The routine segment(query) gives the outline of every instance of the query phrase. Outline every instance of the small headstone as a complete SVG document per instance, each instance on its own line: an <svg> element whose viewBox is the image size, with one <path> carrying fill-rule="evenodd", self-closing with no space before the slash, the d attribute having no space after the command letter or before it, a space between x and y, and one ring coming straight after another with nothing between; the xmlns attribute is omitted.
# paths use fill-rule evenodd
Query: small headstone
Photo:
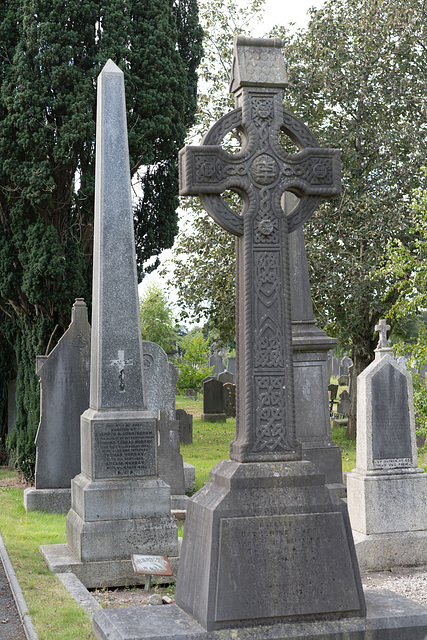
<svg viewBox="0 0 427 640"><path fill-rule="evenodd" d="M349 370L349 368L353 363L352 359L346 354L341 361L339 375L343 375L348 376Z"/></svg>
<svg viewBox="0 0 427 640"><path fill-rule="evenodd" d="M175 418L179 423L179 436L181 444L192 444L193 440L193 416L185 411L184 409L176 409L175 414Z"/></svg>
<svg viewBox="0 0 427 640"><path fill-rule="evenodd" d="M203 389L203 384L206 382L210 380L215 379L215 377L211 375L207 376L202 380L202 387Z"/></svg>
<svg viewBox="0 0 427 640"><path fill-rule="evenodd" d="M224 412L227 417L236 417L236 385L231 382L223 384L224 409Z"/></svg>
<svg viewBox="0 0 427 640"><path fill-rule="evenodd" d="M158 428L159 441L157 453L158 455L158 476L171 487L171 499L173 502L174 496L185 496L185 487L182 455L180 453L179 424L178 420L170 420L166 411L159 411L157 424ZM174 505L172 508L181 508Z"/></svg>
<svg viewBox="0 0 427 640"><path fill-rule="evenodd" d="M230 371L226 370L225 370L218 375L218 380L224 384L227 383L233 383L234 381L234 376Z"/></svg>
<svg viewBox="0 0 427 640"><path fill-rule="evenodd" d="M203 412L201 417L203 421L226 421L226 416L224 412L223 385L219 380L213 379L203 383Z"/></svg>
<svg viewBox="0 0 427 640"><path fill-rule="evenodd" d="M197 389L185 389L184 394L186 398L190 398L192 399L197 400L198 394L198 393Z"/></svg>
<svg viewBox="0 0 427 640"><path fill-rule="evenodd" d="M166 411L170 420L175 419L175 393L177 378L177 371L173 364L169 362L167 355L163 349L155 343L150 341L142 341L143 351L145 392L146 397L147 409L157 416L159 411Z"/></svg>
<svg viewBox="0 0 427 640"><path fill-rule="evenodd" d="M350 398L349 394L347 390L343 390L339 397L339 401L337 407L337 413L345 417L348 416L350 407Z"/></svg>
<svg viewBox="0 0 427 640"><path fill-rule="evenodd" d="M387 341L386 332L389 327L383 320L375 327L380 333L379 345L375 352L375 359L358 377L358 387L356 469L347 475L348 503L350 518L361 568L368 570L389 570L392 566L419 565L427 563L427 475L418 467L416 433L411 374L398 364Z"/></svg>
<svg viewBox="0 0 427 640"><path fill-rule="evenodd" d="M49 356L38 356L36 362L36 371L41 381L40 422L35 441L36 447L35 489L29 489L25 494L25 503L27 511L39 510L66 513L71 505L71 481L80 471L80 416L89 406L90 350L90 327L87 314L87 307L83 299L77 299L72 310L71 324Z"/></svg>
<svg viewBox="0 0 427 640"><path fill-rule="evenodd" d="M338 378L338 385L341 386L348 386L349 382L349 376L347 375L340 375Z"/></svg>
<svg viewBox="0 0 427 640"><path fill-rule="evenodd" d="M227 363L227 370L235 376L236 374L236 357L229 357Z"/></svg>

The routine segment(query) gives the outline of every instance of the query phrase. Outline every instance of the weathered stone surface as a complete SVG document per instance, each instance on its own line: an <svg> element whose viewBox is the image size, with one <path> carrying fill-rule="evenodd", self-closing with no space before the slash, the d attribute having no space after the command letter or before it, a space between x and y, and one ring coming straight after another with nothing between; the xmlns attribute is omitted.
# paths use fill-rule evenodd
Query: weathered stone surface
<svg viewBox="0 0 427 640"><path fill-rule="evenodd" d="M234 381L234 376L230 371L226 370L225 370L218 375L218 380L224 384L227 383L233 383Z"/></svg>
<svg viewBox="0 0 427 640"><path fill-rule="evenodd" d="M67 516L67 544L78 562L87 563L126 562L132 553L178 555L177 528L170 515L170 489L157 475L157 429L155 416L147 410L144 389L143 357L135 251L123 72L109 59L98 79L93 287L90 392L90 408L81 416L81 473L72 480L72 507Z"/></svg>
<svg viewBox="0 0 427 640"><path fill-rule="evenodd" d="M42 545L39 550L50 571L61 576L72 573L89 589L100 588L108 586L113 587L118 587L130 585L145 585L145 576L135 574L130 557L123 560L105 560L97 562L82 562L78 561L68 545ZM169 578L156 579L156 582L165 583L175 582L177 576L179 556L168 555L168 559L173 571L173 576Z"/></svg>
<svg viewBox="0 0 427 640"><path fill-rule="evenodd" d="M236 385L230 382L223 385L224 412L227 417L236 417Z"/></svg>
<svg viewBox="0 0 427 640"><path fill-rule="evenodd" d="M368 610L366 619L345 619L337 621L308 621L283 624L278 623L267 626L261 625L250 628L240 629L235 637L239 640L304 640L370 640L425 640L427 620L427 608L387 590L365 591ZM177 640L229 640L231 636L228 629L208 632L175 605L159 607L135 607L124 609L105 609L96 613L93 622L94 634L101 640Z"/></svg>
<svg viewBox="0 0 427 640"><path fill-rule="evenodd" d="M34 487L30 487L24 490L24 507L27 512L36 511L41 511L51 513L56 513L60 514L68 512L71 506L71 485L69 489L35 489Z"/></svg>
<svg viewBox="0 0 427 640"><path fill-rule="evenodd" d="M188 463L184 462L184 471L185 489L186 493L192 492L194 490L195 482L195 467L192 465Z"/></svg>
<svg viewBox="0 0 427 640"><path fill-rule="evenodd" d="M332 439L328 398L329 372L328 355L338 341L327 336L325 332L317 327L314 319L303 229L299 227L289 235L290 283L291 301L293 368L295 391L295 418L296 438L301 445L303 459L313 462L321 472L325 474L325 480L328 485L336 485L335 490L339 493L343 493L341 452ZM284 210L288 216L299 203L299 199L292 193L286 191L284 199Z"/></svg>
<svg viewBox="0 0 427 640"><path fill-rule="evenodd" d="M356 469L347 475L348 505L352 528L357 535L357 545L364 568L388 569L392 560L395 566L413 564L404 549L409 549L415 534L414 558L426 551L427 527L427 475L418 467L413 398L411 374L398 364L387 344L385 331L388 327L383 321L375 328L382 333L375 359L358 377L358 387ZM421 561L427 562L426 554Z"/></svg>
<svg viewBox="0 0 427 640"><path fill-rule="evenodd" d="M175 396L178 373L173 364L169 362L167 355L163 349L155 343L148 341L142 341L143 350L144 372L145 394L147 409L152 412L156 418L159 411L167 411L170 420L175 420Z"/></svg>
<svg viewBox="0 0 427 640"><path fill-rule="evenodd" d="M179 435L181 444L192 444L193 440L193 416L182 409L177 409L175 412L175 417L179 424Z"/></svg>
<svg viewBox="0 0 427 640"><path fill-rule="evenodd" d="M223 460L210 472L210 482L194 495L188 506L185 534L180 563L175 602L208 630L231 626L244 626L245 621L256 619L259 624L291 616L322 615L364 614L364 601L345 503L325 488L323 477L310 462L241 464L230 460ZM210 581L206 580L206 562L209 562Z"/></svg>
<svg viewBox="0 0 427 640"><path fill-rule="evenodd" d="M335 150L320 149L312 133L291 114L283 112L281 88L287 83L279 40L257 41L236 38L231 85L238 108L217 122L204 138L202 147L188 147L180 152L181 195L199 195L209 214L224 228L237 236L237 349L238 359L237 386L239 394L236 435L230 449L232 460L221 461L210 474L210 482L191 499L188 511L175 602L208 630L267 623L292 617L364 615L365 607L345 504L325 487L324 478L311 463L302 461L295 425L288 235L312 215L322 195L333 195L340 191L339 156ZM228 188L245 194L245 212L240 216L227 209L219 195ZM219 146L225 134L239 126L243 139L241 154L228 154ZM301 196L299 205L285 216L280 202L283 191L297 189ZM276 136L280 129L289 135L302 151L292 156L284 152ZM247 584L247 571L257 573L256 592ZM317 571L314 554L324 569ZM327 410L327 379L324 402ZM261 77L270 79L265 87ZM248 66L240 69L242 59ZM322 514L314 524L315 514ZM239 78L246 78L240 87Z"/></svg>
<svg viewBox="0 0 427 640"><path fill-rule="evenodd" d="M89 406L90 338L90 326L88 322L86 303L81 299L77 299L72 310L71 324L49 356L38 360L37 372L41 380L41 397L40 422L35 441L36 447L35 489L70 489L72 478L80 472L80 416Z"/></svg>
<svg viewBox="0 0 427 640"><path fill-rule="evenodd" d="M170 488L171 496L185 496L185 487L183 463L183 459L180 453L179 421L175 420L170 420L166 411L160 411L157 422L159 438L160 440L158 448L158 475Z"/></svg>

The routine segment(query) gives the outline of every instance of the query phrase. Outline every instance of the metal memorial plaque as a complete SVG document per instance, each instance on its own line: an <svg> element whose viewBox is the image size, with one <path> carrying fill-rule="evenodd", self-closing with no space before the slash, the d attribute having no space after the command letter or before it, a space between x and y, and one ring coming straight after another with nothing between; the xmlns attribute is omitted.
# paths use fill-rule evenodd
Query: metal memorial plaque
<svg viewBox="0 0 427 640"><path fill-rule="evenodd" d="M132 563L135 573L140 574L150 575L171 576L173 573L169 562L167 556L151 555L142 555L132 554L131 557Z"/></svg>
<svg viewBox="0 0 427 640"><path fill-rule="evenodd" d="M376 460L390 460L395 461L388 466L396 467L395 459L412 459L410 420L406 379L404 375L389 363L372 377L372 415L373 451L374 465Z"/></svg>
<svg viewBox="0 0 427 640"><path fill-rule="evenodd" d="M94 451L95 473L97 478L134 477L156 475L156 425L155 421L151 422L112 422L98 423L94 430Z"/></svg>

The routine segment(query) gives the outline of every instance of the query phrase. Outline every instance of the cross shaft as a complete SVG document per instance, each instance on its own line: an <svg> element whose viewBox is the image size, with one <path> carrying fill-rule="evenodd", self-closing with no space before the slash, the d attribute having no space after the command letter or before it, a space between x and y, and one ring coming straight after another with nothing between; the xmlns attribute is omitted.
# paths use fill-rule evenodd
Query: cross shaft
<svg viewBox="0 0 427 640"><path fill-rule="evenodd" d="M240 462L299 459L300 454L295 432L288 241L288 233L311 216L321 197L334 195L340 192L339 151L330 149L320 149L314 135L294 115L283 112L281 90L286 84L286 74L277 39L257 41L250 45L236 38L231 87L236 96L237 109L218 121L207 134L200 147L187 147L180 151L180 195L199 195L206 209L218 224L237 236L237 303L236 307L238 403L235 440L231 444L231 458ZM245 204L241 217L229 209L219 195L229 188L242 195ZM239 130L243 142L241 151L236 154L227 153L220 144L225 135L235 128ZM284 213L280 200L285 190L291 190L301 198L300 204L289 218ZM280 130L288 134L301 150L296 154L287 153L279 143Z"/></svg>

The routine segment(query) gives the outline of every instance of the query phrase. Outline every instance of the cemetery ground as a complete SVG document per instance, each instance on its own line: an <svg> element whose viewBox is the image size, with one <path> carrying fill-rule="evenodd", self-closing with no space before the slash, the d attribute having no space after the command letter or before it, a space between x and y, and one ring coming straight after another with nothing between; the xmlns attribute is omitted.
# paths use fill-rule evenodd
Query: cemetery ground
<svg viewBox="0 0 427 640"><path fill-rule="evenodd" d="M26 486L25 481L15 471L2 467L0 471L0 531L40 640L88 640L93 638L91 621L85 611L72 597L56 576L49 572L38 550L40 545L65 543L65 515L48 514L39 512L26 513L23 504L23 490ZM229 457L229 444L235 433L235 419L228 417L226 423L202 422L201 417L203 409L202 395L196 400L177 395L176 407L184 409L193 415L193 445L180 445L183 459L196 467L196 492L208 479L210 469L221 459ZM427 567L418 567L414 569L399 569L394 572L372 572L361 574L364 587L389 589L427 605ZM103 607L121 607L148 604L143 587L118 589L101 589L92 593ZM355 441L347 438L344 427L332 428L333 439L342 451L343 473L355 468ZM175 586L152 587L151 592L161 597L168 596L173 599ZM419 451L419 466L426 470L425 452ZM2 631L0 614L0 639Z"/></svg>

